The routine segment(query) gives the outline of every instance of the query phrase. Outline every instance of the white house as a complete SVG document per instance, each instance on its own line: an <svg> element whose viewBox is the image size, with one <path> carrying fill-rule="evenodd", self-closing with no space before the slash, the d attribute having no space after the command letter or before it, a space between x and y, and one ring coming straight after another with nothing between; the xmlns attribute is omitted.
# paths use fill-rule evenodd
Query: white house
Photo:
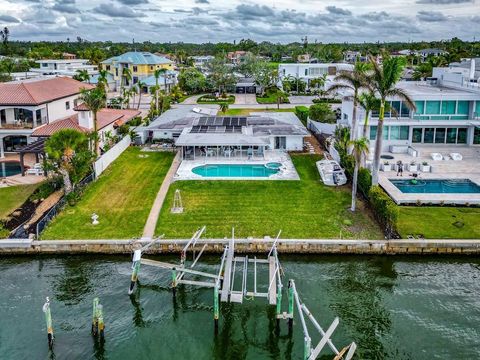
<svg viewBox="0 0 480 360"><path fill-rule="evenodd" d="M60 59L51 59L49 60L39 60L35 62L41 66L38 68L32 68L28 71L42 75L48 75L65 76L72 77L78 74L78 71L82 70L86 70L90 76L98 74L98 67L95 65L88 64L88 60L82 59Z"/></svg>
<svg viewBox="0 0 480 360"><path fill-rule="evenodd" d="M287 64L279 64L279 86L281 86L282 82L285 78L291 78L304 81L307 85L308 90L310 87L310 81L314 79L326 76L325 90L335 82L333 80L340 71L352 71L354 67L352 64L340 63L309 63L305 64L295 63L289 63Z"/></svg>
<svg viewBox="0 0 480 360"><path fill-rule="evenodd" d="M461 74L450 72L448 68L435 68L433 74L433 78L426 82L402 82L398 84L416 103L416 111L410 111L403 101L397 98L388 99L389 104L396 112L385 112L383 143L384 151L403 151L406 147L418 144L447 145L463 145L480 146L480 88L478 83L472 82ZM342 105L342 118L339 123L351 126L352 122L353 104L352 99L344 98ZM378 112L374 111L370 115L369 123L367 129L367 136L374 147L378 121ZM363 135L365 112L360 106L357 110L358 136Z"/></svg>
<svg viewBox="0 0 480 360"><path fill-rule="evenodd" d="M215 57L210 55L206 55L204 56L192 56L191 59L192 57L194 67L201 69L204 69L208 63L212 61Z"/></svg>

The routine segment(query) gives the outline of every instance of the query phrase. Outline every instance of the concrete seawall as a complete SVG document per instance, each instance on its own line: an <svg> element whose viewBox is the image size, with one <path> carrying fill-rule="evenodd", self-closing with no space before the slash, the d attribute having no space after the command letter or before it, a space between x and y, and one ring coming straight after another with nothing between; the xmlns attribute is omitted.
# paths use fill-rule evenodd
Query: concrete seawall
<svg viewBox="0 0 480 360"><path fill-rule="evenodd" d="M480 254L480 240L353 240L331 239L283 239L277 243L277 247L280 253L305 254L373 254L379 255L416 254L455 254L476 255ZM69 240L39 241L24 239L13 239L9 240L0 240L0 256L24 254L28 255L43 254L131 254L134 243L145 244L149 241L137 240ZM235 248L237 253L263 253L268 251L272 245L273 239L235 239ZM160 254L179 253L189 239L180 239L178 240L161 240L153 245L146 253L152 254ZM222 253L224 246L228 243L228 239L204 239L198 241L196 247L200 250L206 242L208 244L204 252L215 253Z"/></svg>

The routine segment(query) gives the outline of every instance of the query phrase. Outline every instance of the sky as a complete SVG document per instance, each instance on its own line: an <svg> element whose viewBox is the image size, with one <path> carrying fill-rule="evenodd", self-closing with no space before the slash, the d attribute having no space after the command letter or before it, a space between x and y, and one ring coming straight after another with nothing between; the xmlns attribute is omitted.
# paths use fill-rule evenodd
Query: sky
<svg viewBox="0 0 480 360"><path fill-rule="evenodd" d="M183 42L197 43L225 41L230 42L244 38L281 43L299 41L306 35L310 42L355 42L439 40L457 37L467 40L480 39L480 0L338 0L334 1L322 0L101 0L0 0L0 27L8 26L11 33L11 40L75 40L78 36L90 41L101 40L122 41Z"/></svg>

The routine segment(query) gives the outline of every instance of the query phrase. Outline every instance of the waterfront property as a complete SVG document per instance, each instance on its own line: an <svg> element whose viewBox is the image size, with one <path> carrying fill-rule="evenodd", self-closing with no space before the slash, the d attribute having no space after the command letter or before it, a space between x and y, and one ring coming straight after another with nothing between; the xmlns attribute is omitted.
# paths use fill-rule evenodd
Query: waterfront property
<svg viewBox="0 0 480 360"><path fill-rule="evenodd" d="M105 170L98 180L88 186L80 201L73 207L66 207L46 229L42 235L42 239L114 239L138 237L141 235L150 210L158 190L172 162L173 154L165 152L141 152L139 148L129 148ZM94 212L99 215L99 225L92 225L91 217Z"/></svg>
<svg viewBox="0 0 480 360"><path fill-rule="evenodd" d="M173 74L174 66L174 62L164 57L147 52L128 52L121 55L110 58L102 62L101 65L102 69L107 71L112 75L115 82L115 88L110 90L119 90L123 81L123 86L128 88L137 83L139 80L144 81L153 76L156 70L161 69L165 69L171 74ZM123 76L123 69L129 69L131 73L131 80ZM159 81L159 85L163 86L163 81Z"/></svg>
<svg viewBox="0 0 480 360"><path fill-rule="evenodd" d="M78 74L79 71L86 71L90 76L98 74L98 67L95 65L91 65L88 60L82 59L42 59L35 62L39 64L39 68L31 68L29 71L32 73L37 74L41 76L51 75L56 76L65 76L72 77Z"/></svg>
<svg viewBox="0 0 480 360"><path fill-rule="evenodd" d="M315 164L321 156L292 154L291 158L300 177L300 181L219 181L215 180L195 181L176 181L171 185L158 220L156 234L165 234L170 238L188 238L200 225L207 225L207 237L222 238L231 232L233 226L237 237L262 237L271 233L272 229L282 229L282 238L361 238L376 239L383 238L381 230L364 207L364 203L360 201L360 210L354 213L348 210L352 195L347 187L335 188L325 186L321 182ZM170 209L173 205L174 195L176 188L181 191L184 210L183 214L171 214Z"/></svg>

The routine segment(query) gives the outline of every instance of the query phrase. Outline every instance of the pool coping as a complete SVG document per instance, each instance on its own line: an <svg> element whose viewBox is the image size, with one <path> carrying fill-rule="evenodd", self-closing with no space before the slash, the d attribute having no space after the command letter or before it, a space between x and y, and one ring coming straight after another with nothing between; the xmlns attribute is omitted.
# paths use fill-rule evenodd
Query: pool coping
<svg viewBox="0 0 480 360"><path fill-rule="evenodd" d="M379 184L394 201L397 205L408 204L445 204L468 205L480 205L480 193L432 193L428 194L422 193L403 193L389 180L401 180L397 177L393 178L393 173L389 175L384 173L383 176L379 176ZM456 176L452 174L431 174L421 174L421 179L432 180L436 180L459 179L457 178L467 179L478 185L479 185L475 178L469 174L457 174ZM414 179L410 176L403 176L403 180Z"/></svg>

